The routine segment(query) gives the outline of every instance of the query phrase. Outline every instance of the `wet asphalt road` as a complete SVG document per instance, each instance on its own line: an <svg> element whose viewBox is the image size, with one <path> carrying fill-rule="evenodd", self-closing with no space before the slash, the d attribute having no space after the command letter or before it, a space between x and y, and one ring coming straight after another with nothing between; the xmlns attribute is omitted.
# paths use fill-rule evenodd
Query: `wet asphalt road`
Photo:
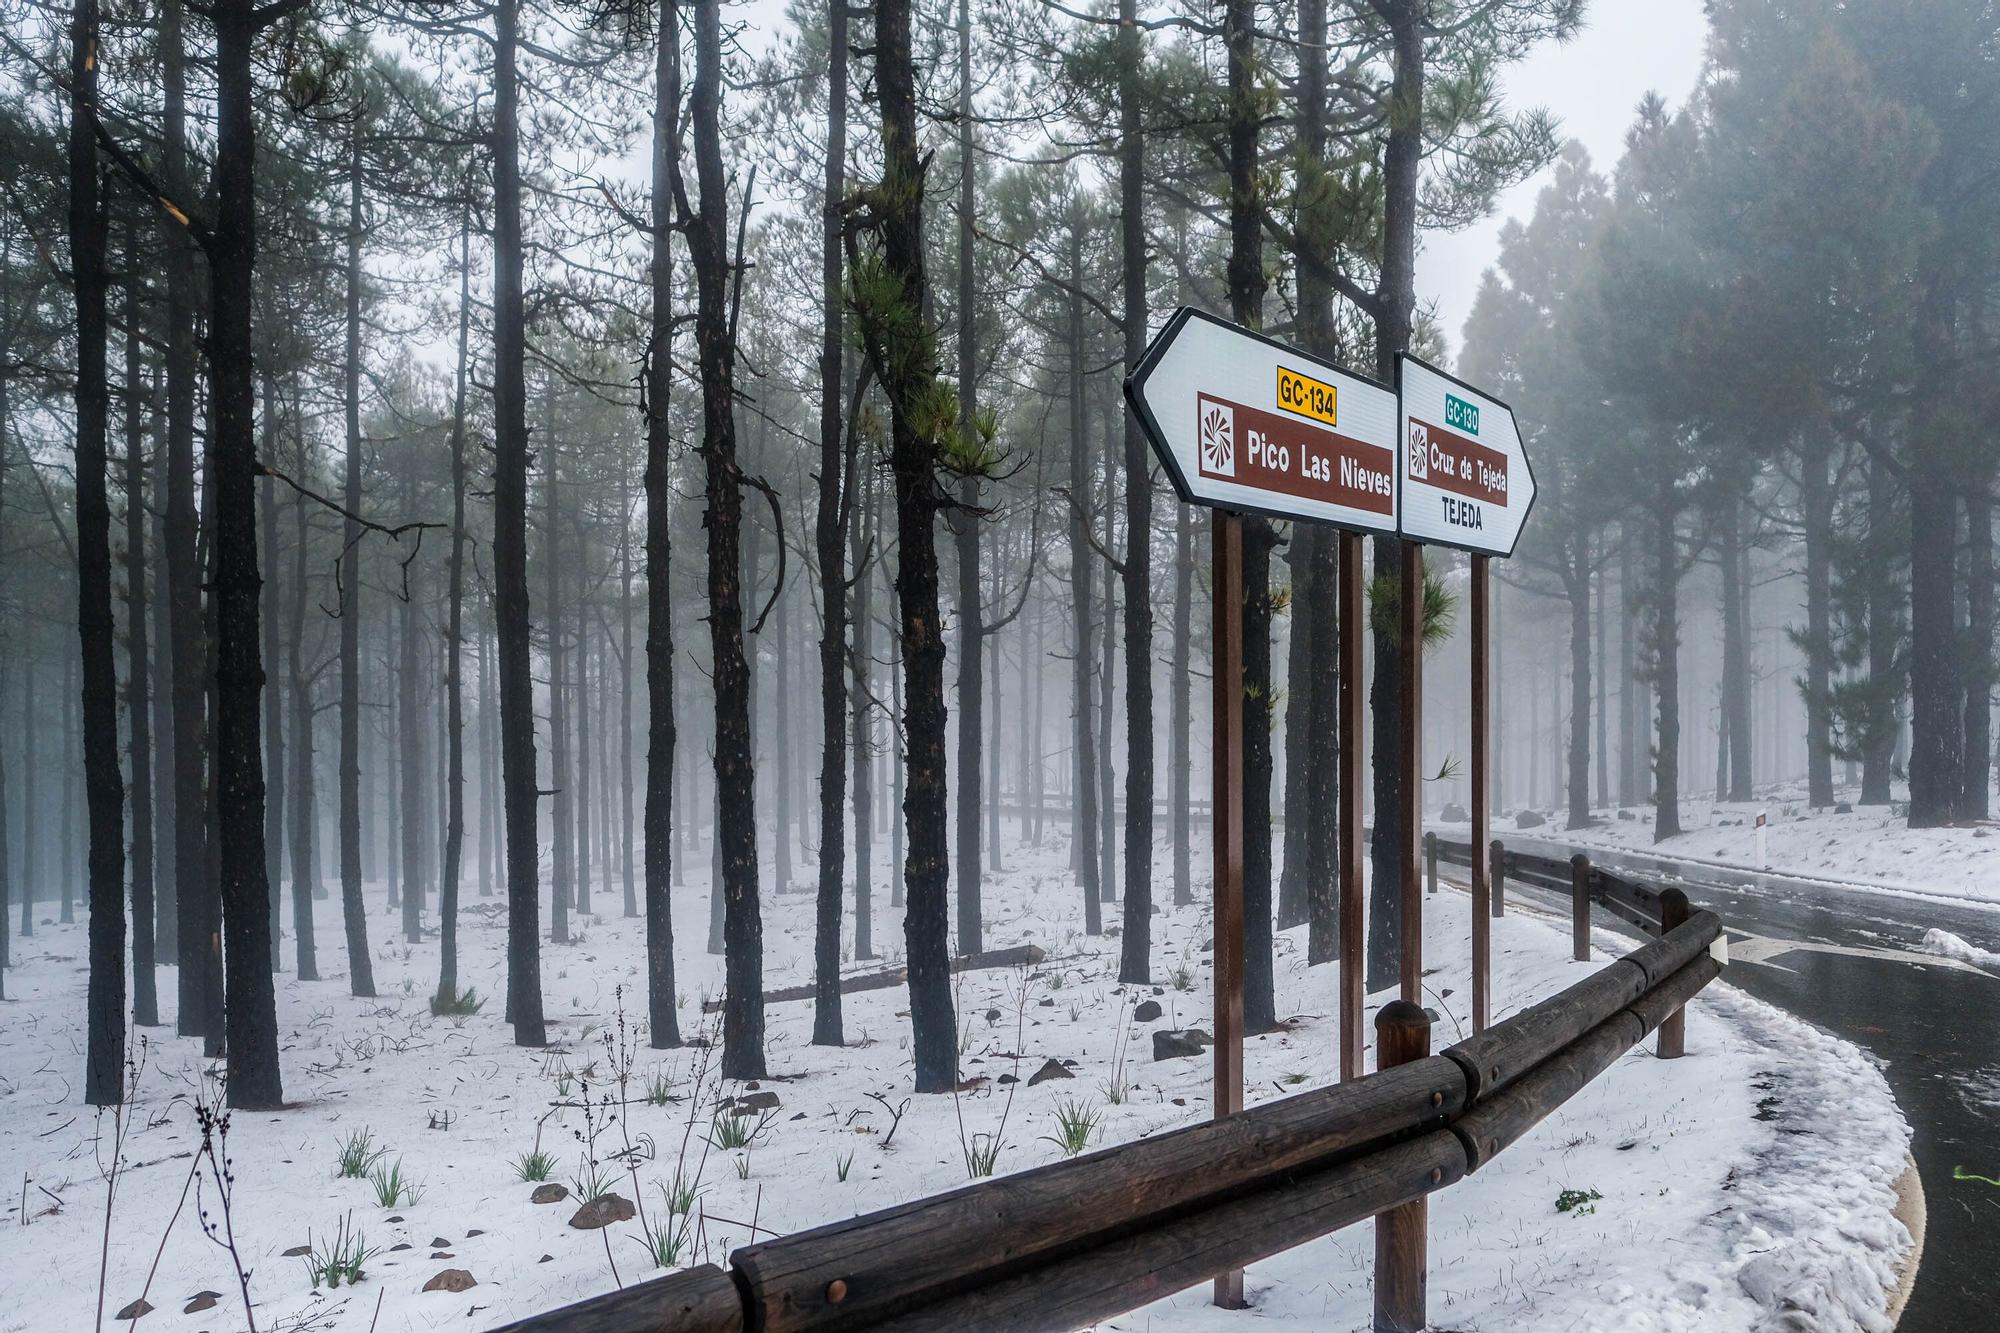
<svg viewBox="0 0 2000 1333"><path fill-rule="evenodd" d="M1809 946L1918 953L1926 930L1938 926L1982 948L2000 952L2000 910L1850 890L1827 884L1591 850L1593 858L1614 869L1624 862L1637 879L1679 884L1696 904L1718 911L1731 935L1732 960L1725 975L1732 984L1865 1048L1883 1062L1887 1079L1913 1130L1912 1148L1928 1201L1928 1235L1919 1274L1900 1326L1907 1333L2000 1329L2000 1186L1954 1177L1958 1169L2000 1180L2000 977L1906 958L1854 955ZM1553 841L1532 847L1517 833L1508 844L1566 857L1570 849ZM1740 954L1769 954L1763 961L1742 960ZM1746 939L1746 934L1778 942L1771 946Z"/></svg>

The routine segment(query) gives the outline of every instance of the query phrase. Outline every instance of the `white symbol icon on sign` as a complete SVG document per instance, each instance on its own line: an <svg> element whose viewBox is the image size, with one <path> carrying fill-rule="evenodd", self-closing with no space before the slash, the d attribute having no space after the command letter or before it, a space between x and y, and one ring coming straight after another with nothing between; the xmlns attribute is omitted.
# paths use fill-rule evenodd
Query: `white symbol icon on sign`
<svg viewBox="0 0 2000 1333"><path fill-rule="evenodd" d="M1199 448L1201 469L1204 474L1227 477L1234 476L1234 448L1233 410L1228 406L1212 402L1203 402L1200 411Z"/></svg>
<svg viewBox="0 0 2000 1333"><path fill-rule="evenodd" d="M1412 421L1409 426L1408 447L1408 477L1419 480L1428 479L1428 430L1423 423Z"/></svg>

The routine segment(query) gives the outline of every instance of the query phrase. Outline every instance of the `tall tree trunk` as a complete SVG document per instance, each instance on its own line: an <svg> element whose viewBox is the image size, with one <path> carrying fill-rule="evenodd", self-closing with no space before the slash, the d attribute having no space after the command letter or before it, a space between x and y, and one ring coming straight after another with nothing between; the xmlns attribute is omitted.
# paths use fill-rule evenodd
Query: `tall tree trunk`
<svg viewBox="0 0 2000 1333"><path fill-rule="evenodd" d="M413 944L421 940L423 907L427 896L423 863L424 811L430 787L424 776L423 727L418 688L422 668L419 651L420 630L413 595L404 597L397 605L398 646L396 723L398 740L398 784L401 795L397 808L401 853L401 923L405 942ZM404 474L403 499L406 512L414 512L417 503L414 473L417 461L406 448L402 463Z"/></svg>
<svg viewBox="0 0 2000 1333"><path fill-rule="evenodd" d="M176 817L172 850L174 896L161 902L162 962L177 963L177 1028L181 1035L201 1035L220 1020L220 954L209 946L219 918L206 890L204 701L209 664L201 624L201 574L197 559L194 450L196 390L195 328L198 275L196 248L181 224L163 222L167 283L167 306L163 361L166 390L166 448L163 562L169 612L169 631L162 656L171 663L169 706L172 744L169 780ZM162 107L162 174L168 190L179 198L192 197L186 170L186 65L183 47L183 0L163 0L160 12Z"/></svg>
<svg viewBox="0 0 2000 1333"><path fill-rule="evenodd" d="M648 720L643 828L648 1008L651 1044L657 1049L679 1046L671 891L674 863L673 783L676 759L676 733L672 588L671 391L673 328L673 183L677 177L681 72L678 22L662 23L656 46L652 179L651 319L645 365L646 452L643 481L647 510L645 545L647 613L646 633Z"/></svg>
<svg viewBox="0 0 2000 1333"><path fill-rule="evenodd" d="M541 992L538 910L537 784L526 549L528 438L525 395L525 344L519 155L517 52L518 0L497 0L495 8L494 186L495 492L494 565L506 836L506 886L509 899L509 1016L518 1046L541 1046L547 1041Z"/></svg>
<svg viewBox="0 0 2000 1333"><path fill-rule="evenodd" d="M123 819L125 793L118 758L117 692L108 492L107 223L100 199L94 135L100 11L96 0L76 0L70 30L69 238L76 312L75 481L78 612L89 838L89 913L88 1046L86 1056L86 1101L100 1107L122 1101L126 994Z"/></svg>
<svg viewBox="0 0 2000 1333"><path fill-rule="evenodd" d="M1414 324L1416 231L1423 146L1422 140L1426 6L1418 0L1385 0L1380 8L1389 23L1394 64L1388 103L1392 108L1383 156L1383 251L1374 312L1377 377L1394 384L1397 354L1408 348ZM1403 923L1400 916L1401 858L1412 833L1402 825L1404 783L1421 781L1421 775L1402 772L1399 738L1402 721L1401 691L1404 672L1416 666L1404 662L1392 617L1372 617L1375 674L1371 689L1374 829L1370 850L1369 928L1367 946L1367 990L1381 989L1398 977ZM1401 540L1378 535L1371 543L1374 580L1379 584L1400 577Z"/></svg>
<svg viewBox="0 0 2000 1333"><path fill-rule="evenodd" d="M1832 454L1824 440L1807 441L1801 449L1801 506L1804 531L1807 613L1804 651L1806 666L1803 686L1808 762L1808 804L1815 809L1833 805L1831 697L1833 658L1830 576L1833 511L1832 483L1828 473Z"/></svg>
<svg viewBox="0 0 2000 1333"><path fill-rule="evenodd" d="M959 482L960 508L947 519L955 539L959 635L956 684L959 710L956 779L957 949L963 955L982 951L980 823L983 712L982 645L985 632L980 577L980 482L976 475L965 475ZM957 347L958 429L967 445L977 440L979 431L974 215L975 195L970 0L957 0L958 143L957 254Z"/></svg>
<svg viewBox="0 0 2000 1333"><path fill-rule="evenodd" d="M700 201L687 233L697 288L696 336L703 396L703 454L706 472L709 616L715 696L715 802L725 921L725 985L722 1075L729 1078L761 1078L765 1073L761 914L758 891L754 767L750 721L750 668L745 656L741 577L742 502L733 411L734 339L727 299L730 257L727 251L728 201L720 129L723 71L719 0L695 0L695 77L689 98Z"/></svg>
<svg viewBox="0 0 2000 1333"><path fill-rule="evenodd" d="M1872 457L1867 464L1867 550L1866 602L1868 683L1866 718L1862 730L1863 759L1860 804L1887 805L1890 800L1890 781L1899 739L1901 690L1897 666L1901 635L1900 610L1895 576L1894 481L1888 466ZM1747 753L1748 735L1742 742Z"/></svg>
<svg viewBox="0 0 2000 1333"><path fill-rule="evenodd" d="M1311 565L1317 535L1312 524L1293 522L1285 559L1290 569L1291 588L1285 696L1284 747L1286 763L1281 810L1285 821L1277 890L1277 928L1290 929L1306 922L1306 832L1313 822L1303 816L1309 802L1307 740L1312 728L1312 699L1307 684L1315 612Z"/></svg>
<svg viewBox="0 0 2000 1333"><path fill-rule="evenodd" d="M464 833L463 674L464 660L463 628L466 464L465 453L470 315L470 200L461 204L461 274L450 466L453 507L451 543L447 572L447 626L443 645L445 698L446 812L439 892L440 972L437 1000L445 1005L456 1005L457 1001L457 917Z"/></svg>
<svg viewBox="0 0 2000 1333"><path fill-rule="evenodd" d="M1618 802L1622 807L1636 804L1644 799L1641 756L1645 746L1645 729L1640 701L1644 689L1637 673L1636 631L1643 598L1639 589L1635 546L1637 535L1633 524L1621 528L1619 563L1620 637L1619 642L1620 717Z"/></svg>
<svg viewBox="0 0 2000 1333"><path fill-rule="evenodd" d="M1173 844L1174 906L1181 907L1193 904L1191 868L1191 642L1193 559L1193 524L1189 505L1177 505L1174 577L1173 641L1171 650L1170 785L1169 800Z"/></svg>
<svg viewBox="0 0 2000 1333"><path fill-rule="evenodd" d="M1120 980L1127 983L1149 983L1152 888L1154 757L1151 529L1152 525L1151 455L1136 417L1122 402L1127 532L1123 574L1127 742L1126 811L1124 834L1125 891ZM1125 364L1129 372L1144 354L1148 322L1144 188L1144 145L1140 82L1142 50L1137 24L1137 0L1119 0L1118 58L1120 82L1119 180L1122 314Z"/></svg>
<svg viewBox="0 0 2000 1333"><path fill-rule="evenodd" d="M304 662L305 615L308 570L309 526L305 496L293 497L294 524L293 577L287 630L293 764L290 834L292 899L297 980L318 980L313 910L314 808L313 729L315 714L311 679ZM300 479L310 476L310 461L302 413L295 410L293 424L296 442L295 468ZM275 698L280 691L273 685L268 692Z"/></svg>
<svg viewBox="0 0 2000 1333"><path fill-rule="evenodd" d="M211 421L209 447L215 481L210 576L216 623L216 800L221 904L226 942L228 1103L238 1109L275 1110L282 1105L263 842L264 777L259 742L259 698L265 682L259 647L259 583L256 527L252 299L256 248L255 139L252 56L261 21L250 0L229 0L212 13L216 32L215 230L208 246L211 274L208 336Z"/></svg>
<svg viewBox="0 0 2000 1333"><path fill-rule="evenodd" d="M1102 465L1103 488L1102 523L1098 546L1105 553L1099 562L1102 581L1100 591L1102 613L1099 625L1103 647L1102 665L1098 675L1099 704L1097 713L1098 799L1100 826L1098 842L1100 895L1104 902L1117 901L1117 818L1112 746L1117 668L1117 643L1113 628L1115 620L1116 576L1114 567L1117 460L1118 451L1115 425L1122 407L1116 395L1104 403Z"/></svg>
<svg viewBox="0 0 2000 1333"><path fill-rule="evenodd" d="M1993 762L1992 721L1993 644L1995 624L1994 549L1990 490L1994 472L1989 467L1963 487L1967 525L1966 585L1967 637L1964 647L1964 760L1958 818L1963 821L1986 821L1990 812L1990 768Z"/></svg>
<svg viewBox="0 0 2000 1333"><path fill-rule="evenodd" d="M569 940L569 915L574 893L573 801L569 760L567 659L560 579L562 522L554 438L554 412L552 402L546 410L548 442L537 453L543 467L543 569L546 593L550 791L552 857L550 941L563 944ZM552 385L546 392L553 399Z"/></svg>
<svg viewBox="0 0 2000 1333"><path fill-rule="evenodd" d="M566 716L573 711L576 746L573 773L575 792L570 822L574 830L576 870L573 903L578 917L590 916L591 854L591 765L589 725L591 691L589 677L588 534L584 522L584 496L578 494L572 519L577 541L575 565L576 580L574 668L573 687L564 707ZM555 601L551 598L551 621L557 620Z"/></svg>
<svg viewBox="0 0 2000 1333"><path fill-rule="evenodd" d="M142 383L142 326L139 248L133 226L128 222L125 231L125 473L126 599L128 642L128 712L131 774L131 893L132 1021L135 1026L158 1025L155 959L155 921L152 703L150 697L152 669L147 627L149 608L147 588L143 403L149 398ZM0 964L5 960L5 846L0 843ZM0 827L4 827L4 785L0 782ZM0 407L0 439L6 434L5 409Z"/></svg>
<svg viewBox="0 0 2000 1333"><path fill-rule="evenodd" d="M1728 547L1725 563L1725 641L1724 652L1725 706L1729 720L1730 780L1729 800L1747 803L1752 797L1752 756L1751 693L1752 668L1749 637L1747 552L1742 537L1742 506L1732 505L1725 522ZM1730 641L1734 643L1733 661Z"/></svg>
<svg viewBox="0 0 2000 1333"><path fill-rule="evenodd" d="M286 775L283 691L268 681L263 693L264 763L267 779L264 829L266 880L268 887L272 966L279 967L282 951L282 890L285 823ZM282 660L279 636L282 555L279 548L275 478L265 474L258 489L259 529L264 538L260 613L263 627L263 657L272 672L278 671ZM261 411L260 424L262 458L277 458L278 414L276 379L267 368L260 368Z"/></svg>
<svg viewBox="0 0 2000 1333"><path fill-rule="evenodd" d="M1101 934L1097 730L1094 724L1095 626L1089 570L1091 561L1088 502L1090 490L1082 296L1083 268L1081 222L1071 219L1068 238L1069 286L1067 297L1067 333L1070 452L1069 487L1069 521L1070 589L1073 608L1073 784L1071 794L1071 852L1083 892L1087 935Z"/></svg>
<svg viewBox="0 0 2000 1333"><path fill-rule="evenodd" d="M850 431L848 477L850 485L859 488L856 502L849 505L850 559L854 592L852 663L854 686L852 709L853 810L855 842L855 955L858 960L872 959L873 814L871 680L871 602L867 563L875 541L873 489L869 471L855 473L852 460L856 443Z"/></svg>
<svg viewBox="0 0 2000 1333"><path fill-rule="evenodd" d="M1653 603L1649 637L1650 675L1657 702L1657 724L1654 775L1654 839L1656 843L1681 832L1678 809L1680 729L1679 686L1679 622L1678 605L1679 559L1676 510L1670 497L1672 479L1662 479L1662 494L1653 521Z"/></svg>
<svg viewBox="0 0 2000 1333"><path fill-rule="evenodd" d="M1570 605L1570 715L1567 742L1567 828L1584 829L1592 823L1589 797L1592 681L1590 592L1592 553L1588 529L1580 525L1566 539L1568 567L1563 580Z"/></svg>
<svg viewBox="0 0 2000 1333"><path fill-rule="evenodd" d="M343 546L338 568L340 584L339 826L342 915L351 993L358 998L375 996L364 898L361 825L360 676L361 589L358 550L363 531L356 518L363 503L363 466L360 415L360 344L362 196L359 125L350 122L348 152L348 205L344 301L343 404L345 432L344 497Z"/></svg>
<svg viewBox="0 0 2000 1333"><path fill-rule="evenodd" d="M907 834L905 939L911 1006L915 1088L920 1092L944 1091L956 1083L956 1039L948 958L944 647L940 622L935 523L940 505L939 441L921 419L939 378L927 328L928 293L922 230L923 167L918 136L916 75L912 54L912 18L909 0L880 0L875 9L875 84L881 110L883 177L877 202L882 269L894 288L894 311L863 309L863 328L891 409L891 469L894 474L897 528L896 586L905 690L900 729L908 786L903 803Z"/></svg>

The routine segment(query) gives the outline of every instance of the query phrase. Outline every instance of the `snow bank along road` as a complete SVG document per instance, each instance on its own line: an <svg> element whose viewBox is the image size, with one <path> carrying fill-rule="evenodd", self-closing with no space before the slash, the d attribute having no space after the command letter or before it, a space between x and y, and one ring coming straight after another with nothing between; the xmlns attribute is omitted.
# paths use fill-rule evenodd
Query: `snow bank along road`
<svg viewBox="0 0 2000 1333"><path fill-rule="evenodd" d="M337 949L322 950L323 981L278 978L290 1110L233 1119L231 1215L261 1330L482 1329L657 1274L640 1226L671 1219L668 1191L679 1175L699 1220L677 1262L721 1258L752 1235L792 1231L964 1184L969 1146L995 1143L1000 1174L1054 1159L1064 1108L1093 1117L1089 1146L1131 1140L1210 1114L1207 1057L1152 1059L1154 1032L1205 1026L1210 1009L1209 920L1199 905L1162 912L1154 988L1117 985L1118 940L1084 937L1066 846L1050 840L988 883L989 945L1039 944L1049 955L1039 966L965 974L957 984L966 1073L983 1080L959 1097L907 1098L906 993L899 987L848 996L846 1049L810 1047L810 1003L769 1006L771 1079L757 1089L717 1081L702 1051L636 1052L631 1105L587 1123L576 1104L615 1091L620 985L627 1019L642 1011L643 923L605 915L580 923L580 940L544 948L552 1048L513 1048L496 1003L464 1019L432 1019L424 1002L436 976L436 940L376 949L377 1000L350 998ZM1906 1236L1890 1214L1906 1137L1882 1078L1856 1051L1716 982L1690 1007L1686 1060L1665 1063L1636 1048L1486 1169L1431 1200L1430 1310L1439 1329L1877 1330ZM0 1027L0 1180L25 1183L0 1209L17 1240L0 1250L0 1332L91 1327L106 1226L98 1121L79 1108L84 926L47 923L21 942ZM155 1333L243 1328L235 1269L197 1225L196 1206L220 1216L212 1183L173 1220L196 1135L188 1101L209 1067L171 1028L152 1029L110 1227L106 1314L147 1293ZM1223 1314L1192 1290L1107 1324L1128 1330L1241 1329L1256 1318L1333 1331L1368 1327L1372 1236L1362 1225L1250 1268L1254 1314ZM1334 973L1305 966L1302 930L1279 934L1276 1007L1291 1023L1247 1043L1246 1085L1253 1103L1326 1081L1334 1058ZM1578 980L1565 928L1517 911L1494 925L1494 1010L1501 1018ZM1468 899L1447 891L1427 901L1427 997L1446 1045L1468 1027ZM538 1145L556 1159L549 1182L574 1191L593 1159L646 1213L595 1231L572 1226L576 1200L536 1205L517 1161ZM811 970L812 894L766 895L767 978L773 988L806 980ZM461 978L487 996L504 993L503 914L474 897L461 924ZM368 1180L336 1177L336 1147L359 1130L420 1189L384 1207ZM323 1246L346 1220L372 1250L358 1285L317 1286L296 1246ZM682 1031L700 1031L702 999L720 990L720 960L682 948ZM675 904L682 941L698 940L707 905L697 856ZM755 1098L750 1144L729 1147L712 1119L722 1097ZM326 902L320 938L337 941L337 902ZM1631 942L1605 933L1596 965ZM885 910L877 938L896 939Z"/></svg>
<svg viewBox="0 0 2000 1333"><path fill-rule="evenodd" d="M2000 1143L2000 952L2000 911L1955 897L1965 889L1954 861L1946 899L1913 892L1916 882L1884 888L1831 883L1837 867L1814 864L1807 880L1620 848L1608 850L1587 830L1575 845L1503 831L1507 843L1554 855L1580 849L1607 865L1682 886L1693 900L1721 914L1731 937L1730 982L1861 1046L1878 1060L1913 1131L1912 1148L1927 1196L1929 1229L1922 1264L1899 1328L1908 1333L1995 1327L2000 1288ZM2000 853L1986 852L1985 895L2000 891ZM1829 1155L1827 1170L1845 1169Z"/></svg>

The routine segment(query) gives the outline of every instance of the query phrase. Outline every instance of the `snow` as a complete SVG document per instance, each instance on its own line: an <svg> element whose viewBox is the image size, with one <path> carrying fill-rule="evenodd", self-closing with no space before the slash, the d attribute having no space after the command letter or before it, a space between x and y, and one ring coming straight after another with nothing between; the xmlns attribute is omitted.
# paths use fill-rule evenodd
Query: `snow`
<svg viewBox="0 0 2000 1333"><path fill-rule="evenodd" d="M589 1089L599 1162L657 1229L675 1172L700 1183L692 1258L724 1261L733 1246L964 1184L968 1146L997 1135L1000 1173L1054 1161L1057 1108L1083 1102L1100 1113L1094 1148L1208 1116L1208 1059L1151 1060L1151 1030L1211 1024L1205 908L1163 909L1156 921L1156 989L1117 986L1117 939L1085 937L1065 845L1013 848L1008 872L987 877L988 948L1033 941L1050 955L1040 966L965 973L957 984L966 1075L992 1079L957 1097L908 1095L907 991L900 987L846 996L847 1049L809 1046L811 1002L772 1003L767 1012L775 1112L746 1151L706 1143L717 1100L750 1091L716 1079L708 1051L651 1052L641 1040L644 932L604 886L576 941L543 947L551 1050L514 1048L495 1002L466 1019L431 1017L436 940L405 946L370 888L378 1000L348 997L335 901L317 904L323 981L277 978L289 1110L231 1117L226 1148L235 1182L230 1211L260 1330L482 1328L656 1275L636 1218L593 1233L568 1227L575 1201L537 1207L512 1164L537 1143L560 1159L551 1180L573 1181L588 1156L580 1101ZM1637 1049L1479 1174L1431 1200L1432 1320L1450 1329L1877 1329L1907 1235L1890 1214L1909 1134L1879 1074L1860 1053L1717 982L1690 1007L1685 1060L1664 1063ZM84 924L19 939L0 1021L0 1181L23 1181L3 1221L28 1224L0 1255L0 1331L85 1327L95 1317L114 1121L81 1108ZM202 1235L196 1211L222 1221L212 1178L173 1220L198 1139L191 1100L213 1080L198 1043L150 1028L108 1226L105 1316L147 1291L146 1329L235 1329L245 1324L230 1254ZM1249 1269L1254 1315L1221 1313L1198 1287L1104 1325L1122 1329L1218 1329L1270 1317L1324 1330L1367 1327L1373 1236L1364 1224ZM1246 1086L1252 1103L1327 1081L1334 1048L1334 970L1305 968L1303 930L1279 933L1278 1010L1296 1023L1246 1044ZM1513 907L1494 927L1495 1015L1502 1017L1581 978L1562 925ZM1469 902L1454 889L1426 899L1427 1003L1440 1013L1439 1047L1469 1028ZM720 989L720 959L702 954L707 856L697 854L676 900L683 1032L702 1030L701 1001ZM812 897L764 893L767 986L810 978ZM504 994L504 916L468 889L460 933L462 982L494 998ZM419 1199L384 1209L367 1181L335 1178L337 1143L363 1128L422 1187ZM357 1287L314 1291L303 1260L282 1251L329 1236L346 1219L377 1249ZM631 1081L624 1113L601 1106L620 1063L620 987ZM466 1268L479 1284L458 1294L420 1290L442 1268ZM1026 1086L1046 1059L1075 1060L1074 1078ZM880 908L877 940L900 948L896 914ZM1566 1189L1600 1193L1584 1210L1556 1210ZM222 1293L212 1312L180 1312L202 1290ZM677 1101L647 1105L645 1086L659 1076ZM1157 1023L1132 1018L1146 998L1166 1011ZM161 972L162 1007L172 1011L173 973ZM1604 933L1602 957L1630 946Z"/></svg>
<svg viewBox="0 0 2000 1333"><path fill-rule="evenodd" d="M1976 946L1957 935L1940 928L1930 928L1925 933L1921 945L1924 950L1940 956L1991 970L2000 971L2000 954Z"/></svg>
<svg viewBox="0 0 2000 1333"><path fill-rule="evenodd" d="M1560 813L1550 815L1549 824L1521 836L1553 838L1566 843L1669 855L1681 860L1749 870L1772 869L1787 876L1885 892L2000 904L2000 823L1975 823L1941 828L1909 829L1901 800L1887 806L1854 804L1855 790L1838 789L1836 807L1810 808L1802 784L1779 784L1767 790L1763 799L1742 803L1717 802L1700 796L1682 801L1680 812L1683 833L1654 842L1650 805L1596 811L1597 825L1581 830L1564 830ZM1766 815L1765 862L1759 862L1755 823L1759 814ZM1494 835L1505 840L1513 830L1512 818L1496 819Z"/></svg>

